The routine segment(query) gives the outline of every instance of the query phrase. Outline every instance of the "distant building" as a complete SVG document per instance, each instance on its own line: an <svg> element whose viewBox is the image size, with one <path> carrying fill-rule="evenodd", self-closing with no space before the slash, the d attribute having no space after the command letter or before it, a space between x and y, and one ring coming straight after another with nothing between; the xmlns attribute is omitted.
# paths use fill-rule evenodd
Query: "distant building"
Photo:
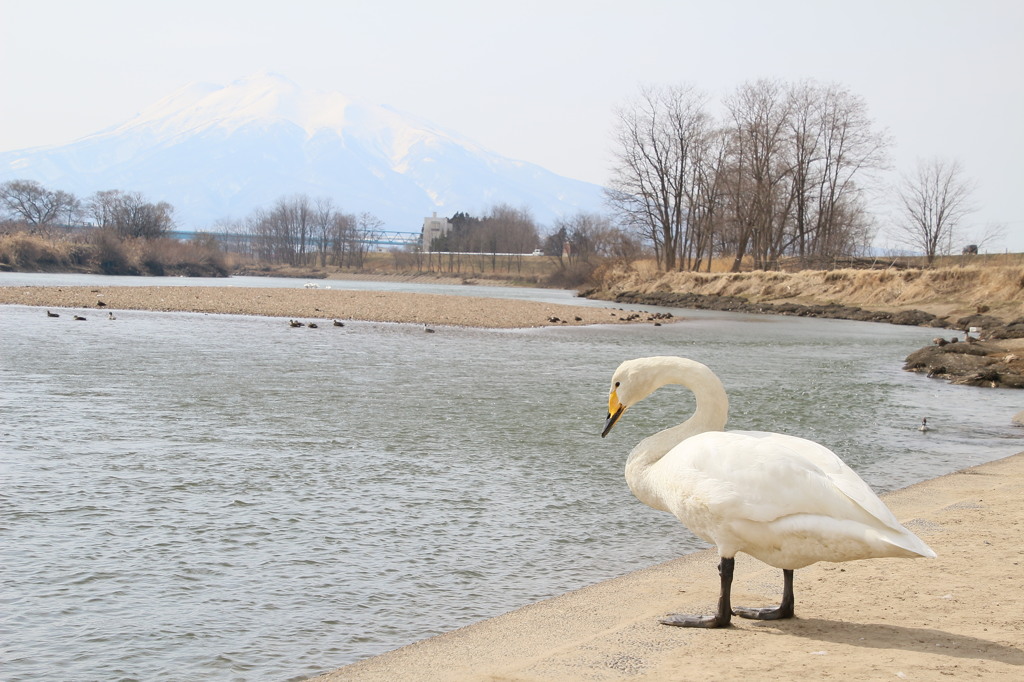
<svg viewBox="0 0 1024 682"><path fill-rule="evenodd" d="M439 217L434 211L431 217L424 218L422 229L422 251L429 252L434 239L446 236L450 231L452 226L448 219L444 217Z"/></svg>

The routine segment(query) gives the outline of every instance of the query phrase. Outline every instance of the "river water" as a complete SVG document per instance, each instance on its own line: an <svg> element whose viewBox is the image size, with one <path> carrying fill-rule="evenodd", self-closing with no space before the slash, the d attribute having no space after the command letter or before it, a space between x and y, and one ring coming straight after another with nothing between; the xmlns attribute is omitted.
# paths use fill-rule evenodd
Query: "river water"
<svg viewBox="0 0 1024 682"><path fill-rule="evenodd" d="M693 405L686 390L666 388L632 411L606 439L601 438L610 374L621 360L645 355L680 354L708 363L723 379L732 400L731 428L776 430L816 439L835 450L878 491L892 489L1021 451L1020 433L1009 422L1021 407L1019 393L949 385L900 370L903 357L931 340L937 330L855 322L675 310L687 319L667 326L604 326L505 331L445 328L428 335L418 325L351 323L342 328L292 329L280 318L118 311L117 320L48 318L37 308L2 306L0 321L0 678L11 681L49 676L69 680L295 680L703 547L672 518L634 500L622 479L625 456L639 438L686 417ZM187 280L2 275L0 284L192 284ZM434 285L432 293L511 296L578 303L569 292ZM218 285L302 286L301 281L242 278L203 282ZM329 282L335 288L395 288L409 284ZM923 416L935 430L916 431Z"/></svg>

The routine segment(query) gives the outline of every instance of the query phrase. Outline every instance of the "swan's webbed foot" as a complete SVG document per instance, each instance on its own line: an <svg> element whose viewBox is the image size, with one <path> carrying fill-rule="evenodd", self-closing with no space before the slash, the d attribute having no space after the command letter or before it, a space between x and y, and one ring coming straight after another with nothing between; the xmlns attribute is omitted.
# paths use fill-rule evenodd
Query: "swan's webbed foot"
<svg viewBox="0 0 1024 682"><path fill-rule="evenodd" d="M732 609L733 614L747 619L766 620L778 620L792 618L795 614L793 590L793 570L784 569L784 587L782 601L778 607L753 608L745 607L736 607Z"/></svg>
<svg viewBox="0 0 1024 682"><path fill-rule="evenodd" d="M709 628L718 628L730 626L730 618L727 616L723 619L720 614L713 616L698 616L679 614L672 614L658 621L662 624L680 627Z"/></svg>
<svg viewBox="0 0 1024 682"><path fill-rule="evenodd" d="M672 614L658 621L666 625L681 627L712 628L730 627L732 612L730 605L731 586L734 570L734 558L722 558L718 568L720 574L721 586L720 598L718 602L717 613L713 616L698 616L679 614Z"/></svg>
<svg viewBox="0 0 1024 682"><path fill-rule="evenodd" d="M794 611L792 607L788 609L784 609L782 605L778 607L753 608L749 607L733 607L733 614L747 619L766 620L778 620L794 617Z"/></svg>

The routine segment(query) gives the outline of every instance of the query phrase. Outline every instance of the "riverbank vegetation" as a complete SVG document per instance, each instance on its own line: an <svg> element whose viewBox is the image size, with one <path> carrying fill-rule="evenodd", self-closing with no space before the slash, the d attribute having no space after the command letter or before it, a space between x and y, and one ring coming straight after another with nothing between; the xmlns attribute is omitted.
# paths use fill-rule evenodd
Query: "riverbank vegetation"
<svg viewBox="0 0 1024 682"><path fill-rule="evenodd" d="M232 256L223 252L216 240L208 236L198 235L187 242L167 237L146 238L138 237L125 237L110 229L93 229L88 231L35 233L23 230L0 234L0 271L45 272L74 272L116 275L189 276L223 277L229 275L234 266Z"/></svg>
<svg viewBox="0 0 1024 682"><path fill-rule="evenodd" d="M730 271L741 272L751 260L755 270L775 270L782 259L798 258L806 268L825 269L837 260L867 255L879 232L877 205L890 195L897 207L885 230L889 239L925 255L930 263L937 255L961 250L977 252L980 245L1001 235L1003 226L987 226L981 234L971 231L966 217L976 209L971 197L973 186L957 161L939 158L921 160L916 174L903 175L898 187L884 187L891 139L873 123L864 100L841 85L805 80L793 82L765 79L742 84L716 104L707 93L689 85L645 87L618 111L613 149L614 165L607 196L618 223L632 227L652 247L663 270L706 270L713 259L731 256Z"/></svg>
<svg viewBox="0 0 1024 682"><path fill-rule="evenodd" d="M65 271L120 275L226 276L232 267L224 251L214 238L200 233L186 242L172 237L174 207L165 202L149 202L141 193L113 190L96 192L84 201L72 194L61 190L52 190L32 180L18 180L0 184L0 270L35 271Z"/></svg>
<svg viewBox="0 0 1024 682"><path fill-rule="evenodd" d="M1024 254L983 255L937 258L929 268L926 257L858 262L861 267L824 270L761 271L727 272L730 266L723 262L717 264L718 272L665 272L652 260L609 263L594 273L588 295L611 300L624 293L641 294L681 293L712 297L734 297L753 303L856 306L870 310L887 311L917 309L942 317L959 317L981 312L1007 320L1018 318L1024 313Z"/></svg>
<svg viewBox="0 0 1024 682"><path fill-rule="evenodd" d="M851 156L830 167L806 166L801 175L786 171L772 184L781 194L754 200L758 183L750 183L755 169L725 163L747 128L712 127L697 93L685 90L647 91L640 105L623 113L617 191L634 197L618 196L611 215L578 213L541 228L526 210L499 204L480 217L459 213L443 220L448 227L425 247L414 233L389 233L373 215L347 214L328 200L297 196L283 198L239 221L224 220L215 226L217 233L174 233L173 206L148 201L138 193L110 190L83 200L28 180L0 184L0 270L85 272L116 275L222 276L244 274L326 278L333 276L427 276L466 282L486 281L587 290L594 297L671 292L704 296L732 296L752 302L855 305L876 310L916 307L940 316L983 308L1014 318L1020 315L1024 277L1022 256L982 254L975 243L959 252L953 248L954 226L946 222L920 258L868 256L868 250L851 247L865 227L851 208L865 197L860 191L842 194L823 216L820 199L796 190L823 173L836 175ZM806 84L800 88L762 82L743 89L731 106L789 102L788 111L845 113L852 129L807 124L799 130L826 140L837 134L864 134L860 173L881 143L862 119L862 104L852 95ZM944 165L904 185L906 204L919 206L909 188L930 186L931 179L957 190L944 198L964 215L966 188L957 184L959 168ZM781 117L779 147L765 159L768 166L791 167L783 161L812 141L794 139L793 118ZM667 177L668 168L641 168L638 153L652 145L677 159L674 169L687 175ZM642 206L632 203L655 176L676 190L672 196L653 196ZM731 229L763 223L778 228L736 239ZM763 204L782 210L759 218L739 209ZM653 216L671 214L671 229L648 222ZM675 129L649 128L669 112ZM701 199L699 183L716 179L724 184L703 188L712 193ZM681 143L670 131L688 134L686 147L664 146ZM716 202L714 212L698 214Z"/></svg>

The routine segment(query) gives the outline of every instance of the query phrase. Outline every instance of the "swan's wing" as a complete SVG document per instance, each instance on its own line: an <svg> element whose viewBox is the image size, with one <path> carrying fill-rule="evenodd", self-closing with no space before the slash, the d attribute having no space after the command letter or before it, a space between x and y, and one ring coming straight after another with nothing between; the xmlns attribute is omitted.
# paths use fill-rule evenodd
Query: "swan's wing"
<svg viewBox="0 0 1024 682"><path fill-rule="evenodd" d="M663 462L674 469L680 467L695 483L703 502L719 518L739 518L767 522L791 515L807 514L868 521L861 516L866 514L895 531L904 530L892 513L862 479L828 448L809 440L775 433L730 431L726 432L706 432L685 440L663 458Z"/></svg>
<svg viewBox="0 0 1024 682"><path fill-rule="evenodd" d="M852 469L835 453L821 444L806 439L771 433L763 440L766 445L779 448L788 447L819 468L838 489L874 517L894 530L902 531L903 527L890 510L858 474Z"/></svg>

